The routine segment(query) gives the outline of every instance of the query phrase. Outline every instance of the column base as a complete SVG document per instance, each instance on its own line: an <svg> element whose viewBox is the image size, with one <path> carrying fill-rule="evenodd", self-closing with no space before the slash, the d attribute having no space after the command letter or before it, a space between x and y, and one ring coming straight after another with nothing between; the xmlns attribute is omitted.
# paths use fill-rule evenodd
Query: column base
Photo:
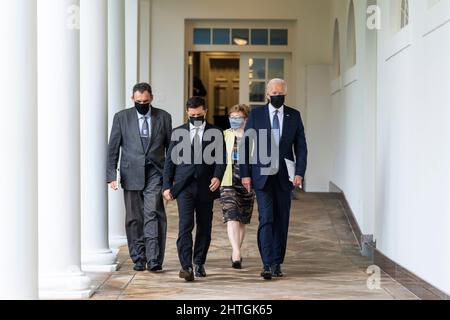
<svg viewBox="0 0 450 320"><path fill-rule="evenodd" d="M118 251L119 251L122 246L126 246L128 244L126 236L111 236L109 242L110 248L115 250Z"/></svg>
<svg viewBox="0 0 450 320"><path fill-rule="evenodd" d="M91 279L82 272L79 267L73 267L73 271L54 275L49 275L41 276L39 280L39 298L45 300L74 299L88 299L93 295L94 291L91 285Z"/></svg>
<svg viewBox="0 0 450 320"><path fill-rule="evenodd" d="M108 273L113 272L118 270L118 264L113 264L111 265L82 265L82 269L84 272L95 273Z"/></svg>
<svg viewBox="0 0 450 320"><path fill-rule="evenodd" d="M92 251L88 253L82 253L82 270L85 272L99 273L108 272L112 272L116 271L118 266L117 261L117 254L113 253L111 250L107 249L107 250Z"/></svg>

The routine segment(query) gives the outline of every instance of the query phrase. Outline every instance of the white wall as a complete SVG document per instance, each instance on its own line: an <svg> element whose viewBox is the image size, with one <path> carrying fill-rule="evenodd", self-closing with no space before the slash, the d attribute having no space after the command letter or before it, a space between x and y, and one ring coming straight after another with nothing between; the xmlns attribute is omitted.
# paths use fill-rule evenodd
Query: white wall
<svg viewBox="0 0 450 320"><path fill-rule="evenodd" d="M332 179L345 193L364 234L374 234L378 249L388 257L446 293L450 293L450 190L450 46L450 1L442 1L429 9L427 0L410 1L410 27L394 33L392 17L400 17L400 13L392 12L393 2L389 0L379 0L382 22L376 45L374 34L366 28L365 1L355 0L357 32L357 66L345 72L347 13L349 1L334 1L330 23L330 35L335 18L339 18L342 65L344 71L342 77L332 82L333 156ZM374 69L375 59L378 67Z"/></svg>
<svg viewBox="0 0 450 320"><path fill-rule="evenodd" d="M312 65L306 67L306 91L308 114L306 123L305 123L308 146L308 170L305 182L305 188L307 192L328 192L331 173L332 154L331 137L332 124L331 111L331 101L329 93L329 89L330 69L329 65Z"/></svg>
<svg viewBox="0 0 450 320"><path fill-rule="evenodd" d="M378 188L377 245L382 252L395 261L445 292L450 294L450 107L450 23L441 24L450 20L450 1L443 1L430 11L427 7L427 0L410 1L410 26L399 33L393 34L387 27L389 14L385 14L379 45L379 99L377 119L378 125L378 163L377 172L380 183ZM389 12L389 1L380 1L384 12Z"/></svg>
<svg viewBox="0 0 450 320"><path fill-rule="evenodd" d="M152 83L155 93L155 105L163 108L172 114L175 126L179 125L184 121L185 87L185 67L187 54L185 50L185 19L277 19L296 20L298 24L296 49L293 55L293 63L295 78L295 84L290 86L296 95L296 105L300 110L306 102L305 93L305 79L300 78L305 64L315 63L317 64L328 63L329 57L329 38L327 26L329 0L283 0L276 2L268 0L255 0L241 1L237 0L221 1L193 0L186 1L168 0L152 0L151 17L151 75Z"/></svg>
<svg viewBox="0 0 450 320"><path fill-rule="evenodd" d="M334 20L338 19L339 29L341 76L333 80L331 84L332 116L332 168L331 181L344 191L353 212L364 234L375 234L375 143L376 94L377 90L376 81L376 69L372 67L376 64L376 31L371 31L366 28L366 1L360 0L354 0L356 33L356 65L352 67L346 65L347 57L347 25L349 5L350 1L333 1L332 16L329 25L329 33L334 35Z"/></svg>

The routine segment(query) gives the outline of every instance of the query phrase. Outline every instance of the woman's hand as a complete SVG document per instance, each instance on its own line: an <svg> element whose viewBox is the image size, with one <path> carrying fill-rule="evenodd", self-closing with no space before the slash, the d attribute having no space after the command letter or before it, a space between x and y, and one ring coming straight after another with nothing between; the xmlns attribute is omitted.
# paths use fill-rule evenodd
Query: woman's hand
<svg viewBox="0 0 450 320"><path fill-rule="evenodd" d="M250 194L251 191L251 186L252 182L251 178L243 178L242 180L242 184Z"/></svg>
<svg viewBox="0 0 450 320"><path fill-rule="evenodd" d="M172 195L170 189L165 190L163 193L163 197L164 195L165 200L170 201L174 200Z"/></svg>

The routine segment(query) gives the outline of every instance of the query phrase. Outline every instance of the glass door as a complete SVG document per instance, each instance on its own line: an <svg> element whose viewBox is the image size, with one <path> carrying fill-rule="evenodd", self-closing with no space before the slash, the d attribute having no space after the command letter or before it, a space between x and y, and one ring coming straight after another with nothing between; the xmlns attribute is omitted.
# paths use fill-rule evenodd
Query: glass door
<svg viewBox="0 0 450 320"><path fill-rule="evenodd" d="M241 57L240 80L241 78L240 99L241 103L247 104L252 108L266 105L267 101L266 96L266 88L269 81L274 78L283 78L290 84L290 76L289 72L291 63L290 54L265 54L243 53L242 52Z"/></svg>

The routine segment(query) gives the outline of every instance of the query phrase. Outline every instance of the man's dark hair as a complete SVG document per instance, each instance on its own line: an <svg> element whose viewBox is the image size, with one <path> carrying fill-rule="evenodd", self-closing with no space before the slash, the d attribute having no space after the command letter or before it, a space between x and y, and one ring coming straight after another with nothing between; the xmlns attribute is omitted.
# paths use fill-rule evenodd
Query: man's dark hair
<svg viewBox="0 0 450 320"><path fill-rule="evenodd" d="M207 109L206 102L202 97L192 97L187 101L186 106L187 109L196 109L200 107L202 107L205 109Z"/></svg>
<svg viewBox="0 0 450 320"><path fill-rule="evenodd" d="M140 84L136 84L133 88L133 95L137 92L143 93L147 91L148 92L152 95L152 90L151 86L147 83L138 83Z"/></svg>

